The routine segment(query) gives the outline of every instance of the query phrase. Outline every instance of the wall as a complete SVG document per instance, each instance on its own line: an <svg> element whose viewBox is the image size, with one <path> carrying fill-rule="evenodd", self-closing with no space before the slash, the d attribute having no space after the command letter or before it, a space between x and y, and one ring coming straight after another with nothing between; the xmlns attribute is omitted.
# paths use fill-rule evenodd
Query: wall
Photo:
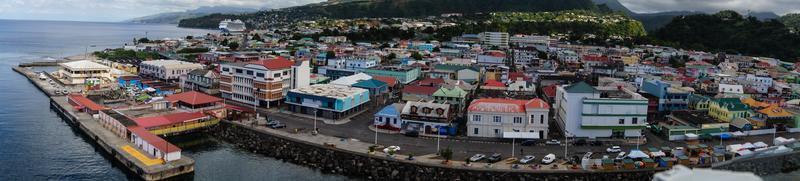
<svg viewBox="0 0 800 181"><path fill-rule="evenodd" d="M208 130L209 134L232 143L246 150L293 163L317 169L324 173L338 174L360 179L373 180L501 180L650 180L656 170L618 171L614 172L598 171L594 172L580 171L568 171L541 173L537 173L518 171L510 171L504 172L485 170L478 168L446 168L439 165L413 164L387 158L369 156L364 152L355 152L325 147L296 140L278 135L274 135L231 124L227 122L222 122L218 126Z"/></svg>

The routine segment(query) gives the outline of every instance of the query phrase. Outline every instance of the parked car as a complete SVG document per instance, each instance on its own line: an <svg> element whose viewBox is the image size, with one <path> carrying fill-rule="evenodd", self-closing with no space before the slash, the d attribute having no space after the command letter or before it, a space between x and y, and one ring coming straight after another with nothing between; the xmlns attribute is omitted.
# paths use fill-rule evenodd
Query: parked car
<svg viewBox="0 0 800 181"><path fill-rule="evenodd" d="M266 126L270 126L278 124L280 124L280 121L274 120L269 120L266 124Z"/></svg>
<svg viewBox="0 0 800 181"><path fill-rule="evenodd" d="M522 146L533 146L537 145L537 141L533 140L526 140L522 142L519 144Z"/></svg>
<svg viewBox="0 0 800 181"><path fill-rule="evenodd" d="M492 163L497 162L501 160L502 160L502 155L499 153L493 153L487 160L487 161Z"/></svg>
<svg viewBox="0 0 800 181"><path fill-rule="evenodd" d="M617 153L622 151L621 147L619 146L613 146L611 147L606 149L607 152L610 153Z"/></svg>
<svg viewBox="0 0 800 181"><path fill-rule="evenodd" d="M601 146L603 145L601 141L597 140L590 141L590 146Z"/></svg>
<svg viewBox="0 0 800 181"><path fill-rule="evenodd" d="M477 162L484 159L486 156L482 154L476 154L474 155L468 159L472 162Z"/></svg>
<svg viewBox="0 0 800 181"><path fill-rule="evenodd" d="M399 146L390 146L383 149L384 154L385 153L389 153L391 151L397 152L401 150Z"/></svg>
<svg viewBox="0 0 800 181"><path fill-rule="evenodd" d="M417 137L419 136L419 132L417 131L408 131L403 135L411 137Z"/></svg>
<svg viewBox="0 0 800 181"><path fill-rule="evenodd" d="M522 157L519 162L519 163L526 164L533 162L533 161L535 158L535 156L531 155L527 155L523 157Z"/></svg>
<svg viewBox="0 0 800 181"><path fill-rule="evenodd" d="M620 161L624 159L626 155L626 152L621 152L618 154L617 155L615 159L615 161Z"/></svg>
<svg viewBox="0 0 800 181"><path fill-rule="evenodd" d="M555 154L551 154L553 153L549 154L543 157L541 163L544 164L550 164L554 162L556 158Z"/></svg>
<svg viewBox="0 0 800 181"><path fill-rule="evenodd" d="M551 140L546 141L545 144L550 145L559 145L561 144L560 141L559 141L555 139L551 139Z"/></svg>
<svg viewBox="0 0 800 181"><path fill-rule="evenodd" d="M285 128L287 126L283 123L277 122L279 123L271 125L268 127L275 129Z"/></svg>

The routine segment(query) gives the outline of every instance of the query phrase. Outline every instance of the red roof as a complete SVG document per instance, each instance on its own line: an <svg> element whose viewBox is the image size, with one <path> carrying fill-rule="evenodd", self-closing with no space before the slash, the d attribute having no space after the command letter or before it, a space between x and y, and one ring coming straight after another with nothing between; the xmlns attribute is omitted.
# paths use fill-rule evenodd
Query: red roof
<svg viewBox="0 0 800 181"><path fill-rule="evenodd" d="M250 62L250 64L254 64L263 66L268 69L271 70L275 70L288 69L292 67L294 63L291 61L283 57L279 57L271 59L261 60Z"/></svg>
<svg viewBox="0 0 800 181"><path fill-rule="evenodd" d="M199 112L180 112L166 115L149 117L144 117L133 119L140 127L147 128L154 127L168 125L189 121L206 117L205 113Z"/></svg>
<svg viewBox="0 0 800 181"><path fill-rule="evenodd" d="M507 86L503 83L495 80L490 80L492 79L488 80L487 80L485 84L484 85L484 86L495 87L505 87Z"/></svg>
<svg viewBox="0 0 800 181"><path fill-rule="evenodd" d="M389 87L394 87L398 82L396 78L388 76L373 76L373 79L375 79L383 82L387 84L388 84Z"/></svg>
<svg viewBox="0 0 800 181"><path fill-rule="evenodd" d="M513 113L522 113L526 112L526 109L549 109L549 105L541 99L521 100L512 99L494 98L484 98L480 99L473 100L468 109L468 111L492 112Z"/></svg>
<svg viewBox="0 0 800 181"><path fill-rule="evenodd" d="M554 97L556 96L557 84L554 84L547 86L541 89L547 97Z"/></svg>
<svg viewBox="0 0 800 181"><path fill-rule="evenodd" d="M94 111L98 111L108 109L107 107L100 105L80 94L70 94L68 98L80 106L85 107L89 109Z"/></svg>
<svg viewBox="0 0 800 181"><path fill-rule="evenodd" d="M445 83L444 79L438 78L428 78L421 80L417 82L417 85L424 86L435 86L440 85Z"/></svg>
<svg viewBox="0 0 800 181"><path fill-rule="evenodd" d="M414 94L427 95L431 95L438 90L438 87L423 86L415 85L408 85L404 87L402 91L404 93Z"/></svg>
<svg viewBox="0 0 800 181"><path fill-rule="evenodd" d="M211 103L220 102L223 100L222 99L203 93L195 91L191 91L187 92L181 93L167 96L166 99L167 100L171 102L176 102L178 101L183 102L187 104L193 105L197 105Z"/></svg>
<svg viewBox="0 0 800 181"><path fill-rule="evenodd" d="M609 60L609 58L605 56L591 55L584 55L583 57L582 55L582 60L585 61L593 61L604 62L608 62Z"/></svg>
<svg viewBox="0 0 800 181"><path fill-rule="evenodd" d="M518 77L519 78L522 78L522 80L528 80L528 77L522 72L509 72L509 80L516 81Z"/></svg>
<svg viewBox="0 0 800 181"><path fill-rule="evenodd" d="M483 55L487 55L495 57L506 57L506 54L504 52L500 51L488 51Z"/></svg>
<svg viewBox="0 0 800 181"><path fill-rule="evenodd" d="M172 152L181 151L181 149L161 138L151 133L145 129L141 127L137 126L132 126L127 129L133 133L149 144L155 147L163 152L169 153Z"/></svg>

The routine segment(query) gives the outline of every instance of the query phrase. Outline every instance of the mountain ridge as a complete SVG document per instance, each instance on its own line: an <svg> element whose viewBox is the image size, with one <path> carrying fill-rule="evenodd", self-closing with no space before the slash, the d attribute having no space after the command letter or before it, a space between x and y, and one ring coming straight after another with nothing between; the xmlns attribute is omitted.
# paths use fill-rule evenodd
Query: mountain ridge
<svg viewBox="0 0 800 181"><path fill-rule="evenodd" d="M130 19L122 22L135 23L160 24L178 24L180 20L189 18L193 18L218 13L232 14L247 13L255 12L261 9L249 8L238 7L232 6L203 6L195 9L187 10L179 12L171 12L161 13L140 17Z"/></svg>

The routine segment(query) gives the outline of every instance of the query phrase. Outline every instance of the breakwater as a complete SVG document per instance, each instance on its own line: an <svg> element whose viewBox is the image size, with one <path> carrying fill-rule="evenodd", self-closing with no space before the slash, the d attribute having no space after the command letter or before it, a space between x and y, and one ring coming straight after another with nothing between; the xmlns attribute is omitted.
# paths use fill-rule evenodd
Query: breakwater
<svg viewBox="0 0 800 181"><path fill-rule="evenodd" d="M498 170L467 167L458 167L439 164L434 164L404 161L399 158L392 158L372 155L365 152L357 152L313 143L283 135L277 134L230 122L224 121L206 132L207 133L245 149L253 152L296 164L318 169L324 173L338 174L354 178L373 180L505 180L650 180L655 172L661 170L651 169L608 171L562 170L552 171Z"/></svg>

